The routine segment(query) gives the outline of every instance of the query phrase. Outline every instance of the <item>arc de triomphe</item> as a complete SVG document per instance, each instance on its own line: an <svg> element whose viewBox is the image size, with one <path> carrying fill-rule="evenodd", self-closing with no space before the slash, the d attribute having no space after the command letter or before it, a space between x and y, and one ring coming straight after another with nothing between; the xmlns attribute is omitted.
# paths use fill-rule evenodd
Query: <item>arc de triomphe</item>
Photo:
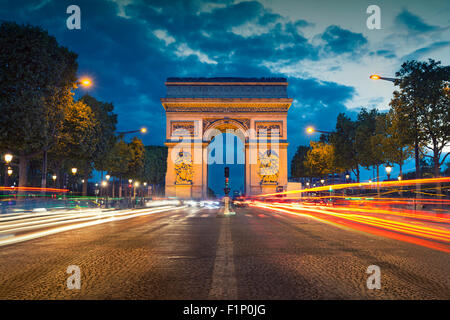
<svg viewBox="0 0 450 320"><path fill-rule="evenodd" d="M245 148L245 195L255 195L265 193L272 193L287 186L287 113L292 101L287 95L287 82L285 78L168 78L166 82L167 94L161 101L166 113L166 144L168 151L166 181L166 196L173 196L181 198L206 198L208 185L208 152L212 145L211 140L217 135L230 130L243 141Z"/></svg>

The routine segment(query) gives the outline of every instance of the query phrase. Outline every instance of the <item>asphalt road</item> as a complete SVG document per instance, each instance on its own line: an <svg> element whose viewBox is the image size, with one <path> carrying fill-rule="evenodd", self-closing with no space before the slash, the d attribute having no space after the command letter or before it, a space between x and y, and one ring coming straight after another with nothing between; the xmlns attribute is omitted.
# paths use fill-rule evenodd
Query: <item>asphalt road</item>
<svg viewBox="0 0 450 320"><path fill-rule="evenodd" d="M168 211L85 227L6 246L0 247L0 299L450 299L450 254L412 244L337 227L304 217L279 214L260 209L240 208L235 216L219 217L216 209L187 208ZM81 289L68 290L66 284L69 275L65 272L70 265L80 266L81 274ZM366 283L369 276L366 272L369 265L378 265L381 271L381 289L368 289Z"/></svg>

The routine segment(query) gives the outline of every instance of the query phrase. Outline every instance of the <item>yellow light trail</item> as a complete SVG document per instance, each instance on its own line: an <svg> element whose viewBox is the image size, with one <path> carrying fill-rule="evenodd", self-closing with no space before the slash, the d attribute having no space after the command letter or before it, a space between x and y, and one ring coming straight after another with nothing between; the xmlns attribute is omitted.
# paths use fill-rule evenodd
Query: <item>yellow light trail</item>
<svg viewBox="0 0 450 320"><path fill-rule="evenodd" d="M262 208L290 214L308 217L337 226L345 226L353 229L394 239L416 244L430 248L450 253L450 232L448 219L440 221L437 225L433 221L427 225L417 224L419 221L411 221L405 222L401 221L397 221L383 217L373 216L381 213L374 211L367 212L366 208L347 210L351 213L344 213L348 208L315 207L296 204L272 203L270 204L256 201L249 204L250 206ZM390 210L385 209L383 214L394 214L401 217L400 212L394 212L386 213ZM407 217L411 219L417 217ZM333 212L336 210L342 212ZM359 212L355 214L351 212Z"/></svg>

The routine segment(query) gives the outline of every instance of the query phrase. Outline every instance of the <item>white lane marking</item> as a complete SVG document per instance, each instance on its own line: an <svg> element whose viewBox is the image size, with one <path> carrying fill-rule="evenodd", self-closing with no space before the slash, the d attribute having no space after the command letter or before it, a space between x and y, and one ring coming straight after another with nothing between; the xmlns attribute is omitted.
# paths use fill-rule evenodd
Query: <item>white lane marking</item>
<svg viewBox="0 0 450 320"><path fill-rule="evenodd" d="M28 234L21 235L11 238L7 238L0 241L0 246L4 246L30 240L66 231L87 227L101 224L113 221L127 220L128 219L151 214L177 209L182 209L186 206L177 207L171 206L166 206L157 209L149 210L130 210L125 212L121 212L114 214L110 214L109 217L102 217L102 219L64 226L59 227L47 230L39 231Z"/></svg>
<svg viewBox="0 0 450 320"><path fill-rule="evenodd" d="M230 223L230 219L224 218L221 223L220 232L213 271L211 288L209 294L209 298L214 299L226 299L228 300L237 299L237 283L233 255L233 243L231 235Z"/></svg>

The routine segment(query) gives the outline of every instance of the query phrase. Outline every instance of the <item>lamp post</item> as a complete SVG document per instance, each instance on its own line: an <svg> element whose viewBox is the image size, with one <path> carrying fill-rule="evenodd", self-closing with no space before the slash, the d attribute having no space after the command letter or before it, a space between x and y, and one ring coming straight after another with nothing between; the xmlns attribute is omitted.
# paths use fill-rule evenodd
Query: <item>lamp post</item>
<svg viewBox="0 0 450 320"><path fill-rule="evenodd" d="M145 127L143 127L137 130L125 131L117 132L118 135L123 137L124 135L128 134L137 133L139 132L143 134L147 133L147 128Z"/></svg>
<svg viewBox="0 0 450 320"><path fill-rule="evenodd" d="M328 131L318 130L311 126L310 126L308 127L307 127L306 131L308 134L312 134L316 132L322 133L324 134L328 134L328 135L332 133L333 132Z"/></svg>
<svg viewBox="0 0 450 320"><path fill-rule="evenodd" d="M73 175L74 179L73 177L73 181L72 190L73 188L72 193L73 195L76 187L76 180L75 182L76 176L75 178L77 171L77 167L76 169L75 167L71 169L71 171Z"/></svg>
<svg viewBox="0 0 450 320"><path fill-rule="evenodd" d="M147 182L144 182L143 185L145 188L147 192L146 193L147 193L147 197L149 197L149 189L147 185ZM144 192L143 195L145 199L145 194Z"/></svg>
<svg viewBox="0 0 450 320"><path fill-rule="evenodd" d="M106 193L105 202L105 207L108 208L108 191L107 193L108 182L106 181L102 181L101 185L103 189L106 189L105 195Z"/></svg>
<svg viewBox="0 0 450 320"><path fill-rule="evenodd" d="M136 203L136 190L139 186L140 185L138 181L137 180L134 184L133 201L133 207L135 207Z"/></svg>
<svg viewBox="0 0 450 320"><path fill-rule="evenodd" d="M4 159L6 164L5 179L4 184L6 188L8 185L8 178L12 173L12 169L9 166L9 165L13 159L13 155L8 153L4 155ZM11 170L11 174L8 172L10 172L10 168Z"/></svg>
<svg viewBox="0 0 450 320"><path fill-rule="evenodd" d="M389 165L388 164L385 168L387 175L388 181L390 180L390 176L392 169L393 168Z"/></svg>
<svg viewBox="0 0 450 320"><path fill-rule="evenodd" d="M129 206L131 206L132 202L132 190L133 186L132 184L133 180L131 179L128 180L129 184L128 192L129 198Z"/></svg>

